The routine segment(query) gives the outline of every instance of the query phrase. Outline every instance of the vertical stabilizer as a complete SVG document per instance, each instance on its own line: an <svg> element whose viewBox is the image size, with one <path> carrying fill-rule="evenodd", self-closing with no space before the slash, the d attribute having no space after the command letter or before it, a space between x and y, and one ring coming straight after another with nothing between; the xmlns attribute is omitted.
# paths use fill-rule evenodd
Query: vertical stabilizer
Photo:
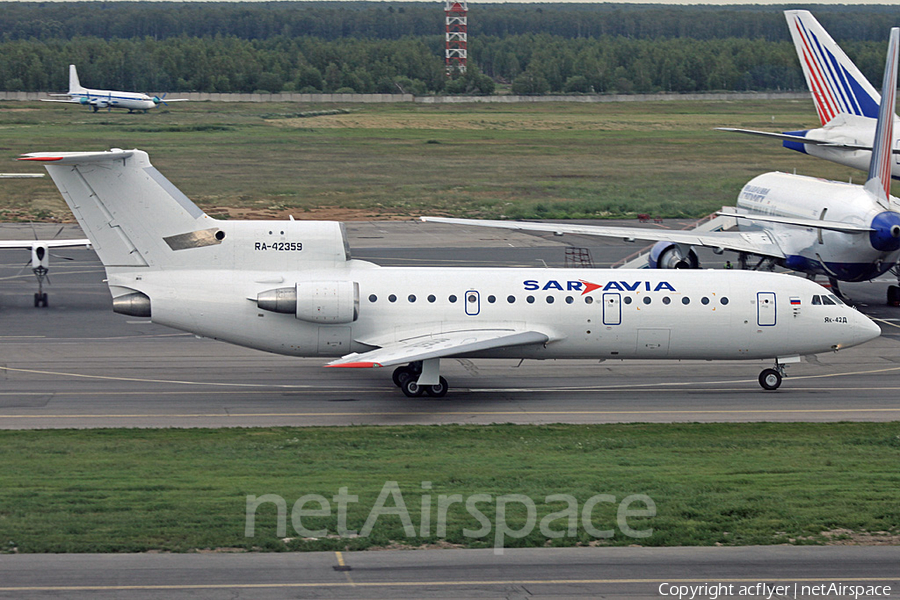
<svg viewBox="0 0 900 600"><path fill-rule="evenodd" d="M81 86L77 73L75 65L69 65L69 94L77 93L81 93L85 91L85 88Z"/></svg>
<svg viewBox="0 0 900 600"><path fill-rule="evenodd" d="M213 247L219 244L224 236L215 220L210 218L152 166L146 153L139 150L113 150L105 152L30 153L19 160L42 162L106 267L143 267L164 268L174 266L185 260L198 260L177 251L184 248Z"/></svg>
<svg viewBox="0 0 900 600"><path fill-rule="evenodd" d="M900 47L900 28L892 28L891 31L883 81L882 98L877 122L872 154L865 188L872 193L883 203L888 207L890 197L892 146L894 137L893 131L896 97L898 62L898 47Z"/></svg>
<svg viewBox="0 0 900 600"><path fill-rule="evenodd" d="M874 118L878 117L880 98L878 93L849 58L808 10L789 10L785 15L806 81L812 95L821 124L825 125L839 115L846 114Z"/></svg>

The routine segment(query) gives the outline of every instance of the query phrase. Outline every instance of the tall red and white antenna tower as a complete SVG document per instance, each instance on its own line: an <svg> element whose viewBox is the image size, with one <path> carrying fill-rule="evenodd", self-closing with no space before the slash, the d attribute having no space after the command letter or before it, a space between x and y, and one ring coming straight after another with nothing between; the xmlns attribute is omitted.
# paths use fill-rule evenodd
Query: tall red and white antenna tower
<svg viewBox="0 0 900 600"><path fill-rule="evenodd" d="M446 70L448 77L455 71L465 74L467 61L467 1L445 0L446 30L446 43L445 58Z"/></svg>

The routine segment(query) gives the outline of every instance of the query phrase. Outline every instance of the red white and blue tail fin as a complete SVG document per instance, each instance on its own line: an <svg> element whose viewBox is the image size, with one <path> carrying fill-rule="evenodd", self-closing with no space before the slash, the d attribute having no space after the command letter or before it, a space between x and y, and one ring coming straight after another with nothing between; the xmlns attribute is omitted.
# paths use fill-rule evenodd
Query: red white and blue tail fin
<svg viewBox="0 0 900 600"><path fill-rule="evenodd" d="M900 58L900 28L891 28L890 38L883 80L882 97L876 128L871 159L865 188L877 196L880 201L889 204L890 198L892 151L894 137L893 132L896 98L898 70L898 58Z"/></svg>
<svg viewBox="0 0 900 600"><path fill-rule="evenodd" d="M808 10L789 10L785 15L807 84L811 92L821 124L825 125L839 115L846 114L872 118L878 118L880 98L878 93L849 58Z"/></svg>

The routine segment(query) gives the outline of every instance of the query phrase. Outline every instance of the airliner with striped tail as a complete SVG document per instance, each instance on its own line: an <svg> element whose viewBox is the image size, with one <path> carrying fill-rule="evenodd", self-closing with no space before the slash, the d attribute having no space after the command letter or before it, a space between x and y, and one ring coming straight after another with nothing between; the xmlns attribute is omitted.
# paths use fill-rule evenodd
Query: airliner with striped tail
<svg viewBox="0 0 900 600"><path fill-rule="evenodd" d="M862 170L867 170L871 163L871 154L881 99L880 95L856 66L808 10L789 10L785 15L804 75L812 96L821 127L807 130L778 133L732 128L719 128L720 130L782 139L785 148ZM891 151L888 155L893 179L900 179L900 142L893 136L890 140Z"/></svg>

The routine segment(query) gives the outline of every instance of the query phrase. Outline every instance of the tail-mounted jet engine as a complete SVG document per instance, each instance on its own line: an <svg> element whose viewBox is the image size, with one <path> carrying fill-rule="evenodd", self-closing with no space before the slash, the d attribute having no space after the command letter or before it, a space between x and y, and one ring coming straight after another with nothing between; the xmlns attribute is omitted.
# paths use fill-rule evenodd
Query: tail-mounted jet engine
<svg viewBox="0 0 900 600"><path fill-rule="evenodd" d="M699 260L693 248L687 245L666 241L658 241L652 248L649 256L648 263L649 268L656 269L699 269L700 265Z"/></svg>
<svg viewBox="0 0 900 600"><path fill-rule="evenodd" d="M260 309L278 313L293 314L299 319L308 322L326 324L344 324L356 321L359 313L359 286L357 282L343 281L313 281L299 283L292 287L278 288L258 293L257 304Z"/></svg>

